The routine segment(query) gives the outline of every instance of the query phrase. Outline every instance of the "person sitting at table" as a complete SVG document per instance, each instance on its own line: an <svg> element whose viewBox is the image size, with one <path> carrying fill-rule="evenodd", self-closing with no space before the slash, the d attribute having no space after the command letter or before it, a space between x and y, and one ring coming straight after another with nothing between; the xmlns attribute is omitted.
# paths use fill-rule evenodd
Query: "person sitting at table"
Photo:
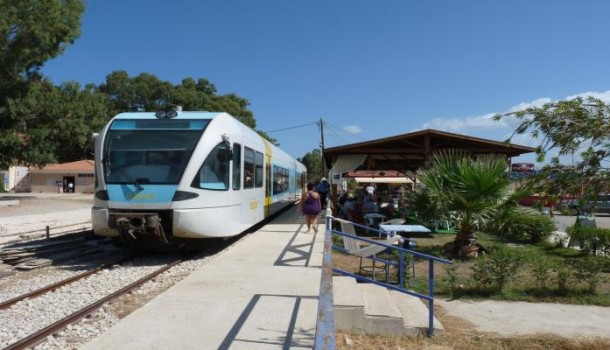
<svg viewBox="0 0 610 350"><path fill-rule="evenodd" d="M390 199L388 204L384 207L381 208L380 213L386 216L386 217L391 218L395 216L395 208L396 210L395 204L393 199Z"/></svg>
<svg viewBox="0 0 610 350"><path fill-rule="evenodd" d="M374 194L369 193L365 193L365 197L364 195L362 210L363 214L371 213L375 213L379 212L379 207L375 200Z"/></svg>
<svg viewBox="0 0 610 350"><path fill-rule="evenodd" d="M351 193L346 193L346 200L342 203L341 207L341 211L342 217L349 220L350 214L350 213L354 211L356 207L356 202L353 194Z"/></svg>

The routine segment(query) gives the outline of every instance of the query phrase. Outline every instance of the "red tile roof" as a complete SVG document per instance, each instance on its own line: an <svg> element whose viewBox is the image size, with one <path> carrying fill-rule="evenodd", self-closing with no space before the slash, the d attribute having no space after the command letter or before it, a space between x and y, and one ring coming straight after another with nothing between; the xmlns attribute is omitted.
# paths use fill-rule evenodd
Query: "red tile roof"
<svg viewBox="0 0 610 350"><path fill-rule="evenodd" d="M65 173L69 172L90 173L94 173L94 160L84 160L80 161L58 164L51 164L46 166L41 169L31 169L30 172L35 173L59 173L57 172Z"/></svg>

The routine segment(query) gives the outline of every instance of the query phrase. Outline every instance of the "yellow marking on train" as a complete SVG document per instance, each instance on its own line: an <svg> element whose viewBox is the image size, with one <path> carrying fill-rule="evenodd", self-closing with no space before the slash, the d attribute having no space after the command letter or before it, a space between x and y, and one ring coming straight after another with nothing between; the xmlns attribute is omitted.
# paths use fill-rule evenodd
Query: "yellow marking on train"
<svg viewBox="0 0 610 350"><path fill-rule="evenodd" d="M254 210L258 207L258 201L253 201L251 202L250 203L250 207L253 211Z"/></svg>
<svg viewBox="0 0 610 350"><path fill-rule="evenodd" d="M266 154L265 160L268 160L270 167L273 158L273 154L271 144L269 141L263 138L262 140L265 147L265 156ZM271 206L272 202L272 198L270 196L266 196L265 199L265 211L264 215L266 216L269 215L269 210L267 209ZM266 175L272 176L273 169L270 169L270 172ZM268 184L270 185L271 178L270 177L267 181L266 185Z"/></svg>
<svg viewBox="0 0 610 350"><path fill-rule="evenodd" d="M146 193L148 194L138 193L140 194L136 194L130 199L135 200L146 200L155 198L157 196L153 193Z"/></svg>

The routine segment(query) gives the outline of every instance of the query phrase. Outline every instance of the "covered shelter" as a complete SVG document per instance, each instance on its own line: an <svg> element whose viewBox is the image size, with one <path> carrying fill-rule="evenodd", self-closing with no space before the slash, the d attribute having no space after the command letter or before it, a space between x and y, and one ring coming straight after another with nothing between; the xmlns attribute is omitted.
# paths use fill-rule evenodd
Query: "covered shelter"
<svg viewBox="0 0 610 350"><path fill-rule="evenodd" d="M450 149L466 151L474 156L486 154L496 154L505 156L510 165L510 158L524 154L534 152L535 148L441 131L432 129L426 129L405 134L324 149L324 158L325 164L330 171L333 179L333 193L341 192L338 186L345 190L345 176L363 171L372 172L378 174L382 172L388 173L392 171L411 181L406 181L410 187L417 183L416 174L417 170L423 167L432 155L437 152ZM381 180L372 180L372 184Z"/></svg>
<svg viewBox="0 0 610 350"><path fill-rule="evenodd" d="M324 160L327 167L334 174L338 174L358 170L394 170L407 174L407 177L412 177L417 170L425 165L429 158L436 152L449 149L456 149L466 151L473 155L492 154L498 154L506 156L509 161L513 157L528 153L534 152L535 148L452 133L431 129L426 129L405 134L329 148L324 149Z"/></svg>

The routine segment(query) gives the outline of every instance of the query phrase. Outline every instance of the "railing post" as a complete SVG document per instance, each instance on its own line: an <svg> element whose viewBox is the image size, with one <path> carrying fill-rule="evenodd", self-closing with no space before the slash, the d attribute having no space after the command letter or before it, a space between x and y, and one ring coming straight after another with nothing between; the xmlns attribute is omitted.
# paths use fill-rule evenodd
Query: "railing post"
<svg viewBox="0 0 610 350"><path fill-rule="evenodd" d="M405 288L404 277L404 253L401 251L399 251L399 272L398 270L399 276L399 284L400 288L404 289Z"/></svg>
<svg viewBox="0 0 610 350"><path fill-rule="evenodd" d="M46 239L50 239L50 228L47 224L45 231L46 231Z"/></svg>
<svg viewBox="0 0 610 350"><path fill-rule="evenodd" d="M431 258L429 261L429 298L430 296L429 303L429 324L428 335L433 337L434 331L434 323L433 325L434 313L433 309L434 307L434 262Z"/></svg>
<svg viewBox="0 0 610 350"><path fill-rule="evenodd" d="M319 350L336 349L334 319L332 274L332 239L331 224L332 216L329 209L327 213L325 220L325 232L322 270L318 304L318 319L316 325L316 329L314 347L315 350Z"/></svg>

